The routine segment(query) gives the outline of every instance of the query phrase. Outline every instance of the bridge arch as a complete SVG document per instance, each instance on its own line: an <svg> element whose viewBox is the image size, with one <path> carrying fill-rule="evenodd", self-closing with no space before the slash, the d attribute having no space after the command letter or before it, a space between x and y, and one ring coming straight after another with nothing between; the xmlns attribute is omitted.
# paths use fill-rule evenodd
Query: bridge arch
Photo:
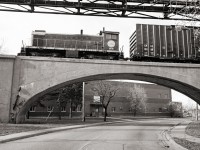
<svg viewBox="0 0 200 150"><path fill-rule="evenodd" d="M199 89L186 83L171 79L171 78L162 77L160 76L147 74L135 73L111 73L113 74L108 73L106 74L102 74L92 75L74 79L73 80L65 81L62 83L55 85L44 90L36 94L29 98L23 106L18 113L16 118L16 122L19 123L23 122L25 119L25 115L28 110L33 102L37 101L39 97L59 88L66 86L73 83L79 82L83 82L99 80L109 80L113 79L124 80L136 80L149 82L164 86L175 90L179 92L184 94L189 97L195 101L199 104L200 104L200 94Z"/></svg>

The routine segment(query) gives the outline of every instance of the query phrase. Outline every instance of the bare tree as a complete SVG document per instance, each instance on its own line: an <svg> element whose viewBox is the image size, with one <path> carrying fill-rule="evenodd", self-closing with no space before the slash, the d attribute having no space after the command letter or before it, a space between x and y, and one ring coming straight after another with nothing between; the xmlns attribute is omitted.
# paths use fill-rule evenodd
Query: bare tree
<svg viewBox="0 0 200 150"><path fill-rule="evenodd" d="M188 98L188 102L183 105L183 108L186 112L185 111L186 115L193 116L194 116L194 111L196 108L196 104L192 99Z"/></svg>
<svg viewBox="0 0 200 150"><path fill-rule="evenodd" d="M174 103L170 102L169 105L169 112L171 117L174 117L175 115L176 109L176 105Z"/></svg>
<svg viewBox="0 0 200 150"><path fill-rule="evenodd" d="M182 103L180 102L170 102L169 105L169 112L171 117L182 117L183 116L182 112L183 114L182 109Z"/></svg>
<svg viewBox="0 0 200 150"><path fill-rule="evenodd" d="M100 97L100 101L105 111L104 116L104 121L106 121L107 113L107 109L110 102L113 98L118 90L118 88L117 88L110 83L106 81L100 80L100 82L99 80L95 86L95 90L99 93L98 94Z"/></svg>
<svg viewBox="0 0 200 150"><path fill-rule="evenodd" d="M133 114L135 117L137 113L140 109L144 109L146 115L146 104L147 98L146 93L143 87L139 86L141 85L134 84L134 87L130 87L128 95L128 99L130 100L130 105L132 112L133 110Z"/></svg>

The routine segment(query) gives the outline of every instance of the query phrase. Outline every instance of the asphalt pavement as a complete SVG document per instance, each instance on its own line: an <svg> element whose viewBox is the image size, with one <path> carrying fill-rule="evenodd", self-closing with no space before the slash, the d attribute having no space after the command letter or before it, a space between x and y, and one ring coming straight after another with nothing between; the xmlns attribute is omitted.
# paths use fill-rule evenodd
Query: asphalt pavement
<svg viewBox="0 0 200 150"><path fill-rule="evenodd" d="M63 127L53 128L40 130L34 131L25 132L7 135L5 136L0 136L0 143L4 143L12 141L14 141L31 137L42 135L55 132L69 130L81 128L94 127L103 125L108 124L114 124L121 123L126 121L130 122L134 120L123 119L125 120L119 121L109 122L97 123L82 125L75 125ZM185 130L186 126L192 121L183 121L185 122L180 122L176 124L176 125L164 130L161 131L163 132L160 132L159 136L161 136L161 141L166 148L171 147L175 147L175 150L177 149L182 150L186 150L186 149L176 143L173 139L175 137L180 138L184 138L189 141L200 143L200 139L198 138L193 137L186 134L185 135ZM109 148L109 145L108 146Z"/></svg>

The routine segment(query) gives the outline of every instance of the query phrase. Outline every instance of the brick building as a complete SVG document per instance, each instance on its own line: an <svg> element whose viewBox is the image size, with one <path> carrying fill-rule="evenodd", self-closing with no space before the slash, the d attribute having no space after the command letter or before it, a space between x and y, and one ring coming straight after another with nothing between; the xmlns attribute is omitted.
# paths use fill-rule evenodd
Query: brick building
<svg viewBox="0 0 200 150"><path fill-rule="evenodd" d="M118 90L115 96L111 101L108 107L108 115L133 115L133 114L130 107L130 101L128 98L128 93L130 88L134 86L134 84L140 85L140 87L144 88L147 97L146 106L146 110L143 110L139 111L140 116L141 115L145 115L162 116L169 115L168 107L170 102L171 102L171 89L161 86L153 84L144 84L128 82L108 81L110 83L115 87L118 89ZM96 81L92 81L94 82L88 82L85 86L85 111L87 116L97 116L102 115L103 111L104 112L102 107L99 101L100 101L100 96L94 91L94 87L96 83Z"/></svg>
<svg viewBox="0 0 200 150"><path fill-rule="evenodd" d="M108 82L114 87L118 88L118 90L115 96L111 101L108 107L108 116L130 115L134 115L133 114L130 107L130 101L128 98L128 93L130 88L134 86L134 84L140 85L140 87L144 88L147 98L146 105L146 109L144 110L140 110L138 114L138 115L163 116L168 116L169 114L168 106L171 101L171 89L161 86L153 84L145 84L128 82L110 81L106 81ZM95 92L94 88L97 82L98 81L90 81L92 82L87 82L85 85L84 93L85 103L85 110L86 116L99 116L103 115L104 112L101 104L100 103L100 95L99 95ZM51 112L51 116L57 116L58 114L58 109L56 104L56 97L51 96L51 99L55 99L55 100L51 100L43 103L45 107L41 107L40 105L33 105L30 109L30 116L48 116ZM64 103L66 104L62 105L61 110L62 116L68 116L69 114L70 107L69 103ZM81 116L81 105L77 105L79 106L72 106L72 115L75 116Z"/></svg>

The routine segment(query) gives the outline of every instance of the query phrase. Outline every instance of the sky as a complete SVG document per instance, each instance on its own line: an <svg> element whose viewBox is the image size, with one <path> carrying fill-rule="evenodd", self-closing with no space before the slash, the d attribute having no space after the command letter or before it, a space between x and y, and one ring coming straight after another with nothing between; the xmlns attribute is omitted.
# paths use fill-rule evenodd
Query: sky
<svg viewBox="0 0 200 150"><path fill-rule="evenodd" d="M20 49L22 44L22 40L29 45L32 31L37 30L46 30L46 32L54 33L73 34L79 34L82 28L84 34L96 35L104 28L108 31L115 31L120 32L120 48L124 47L123 48L124 53L125 51L125 56L129 57L129 38L135 30L135 26L137 23L152 24L161 24L165 25L170 24L175 24L175 21L152 20L144 19L122 18L100 17L87 16L67 15L40 14L32 13L7 12L0 12L0 16L1 20L0 25L0 45L3 41L4 50L7 54L11 54L15 55L20 52Z"/></svg>
<svg viewBox="0 0 200 150"><path fill-rule="evenodd" d="M122 18L100 17L85 16L65 15L41 14L28 13L8 12L0 12L0 45L3 45L2 54L17 55L20 51L22 45L22 41L27 45L29 45L31 39L31 35L32 31L37 30L45 30L50 33L75 34L79 34L82 29L84 34L97 35L101 29L102 31L104 27L108 31L115 31L120 32L120 48L124 47L123 48L126 57L130 56L129 55L129 38L135 30L137 24L150 24L171 25L175 25L181 22L166 20L154 20L144 19ZM173 101L181 101L186 105L192 100L187 97L173 90L172 91L172 97Z"/></svg>

